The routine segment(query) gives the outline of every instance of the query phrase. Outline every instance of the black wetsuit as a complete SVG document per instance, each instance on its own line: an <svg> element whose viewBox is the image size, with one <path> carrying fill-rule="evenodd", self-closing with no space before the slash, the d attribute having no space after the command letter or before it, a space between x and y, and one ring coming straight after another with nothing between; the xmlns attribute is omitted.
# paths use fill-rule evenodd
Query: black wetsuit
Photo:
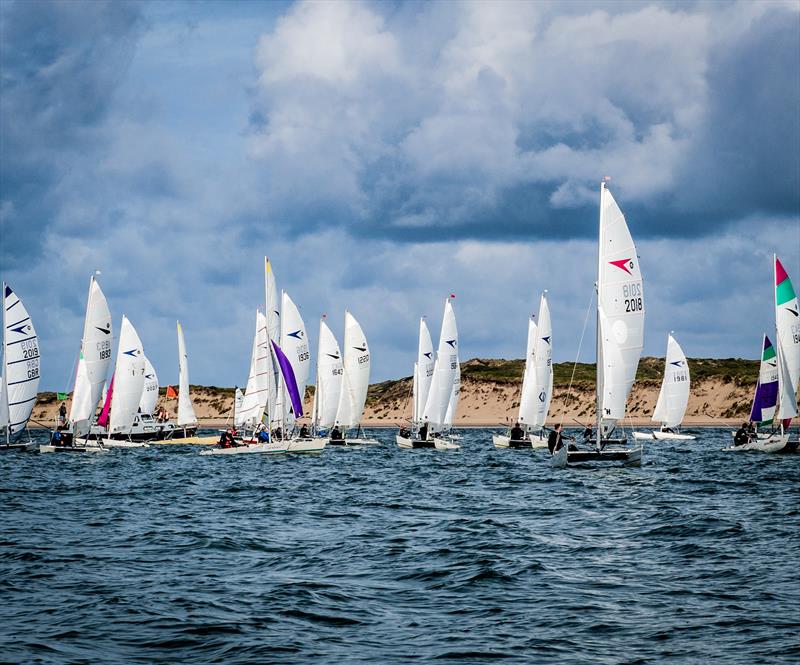
<svg viewBox="0 0 800 665"><path fill-rule="evenodd" d="M511 429L510 434L510 440L525 440L525 432L520 426L516 426Z"/></svg>
<svg viewBox="0 0 800 665"><path fill-rule="evenodd" d="M554 430L548 435L548 448L551 454L553 454L562 447L563 443L563 438L561 433Z"/></svg>

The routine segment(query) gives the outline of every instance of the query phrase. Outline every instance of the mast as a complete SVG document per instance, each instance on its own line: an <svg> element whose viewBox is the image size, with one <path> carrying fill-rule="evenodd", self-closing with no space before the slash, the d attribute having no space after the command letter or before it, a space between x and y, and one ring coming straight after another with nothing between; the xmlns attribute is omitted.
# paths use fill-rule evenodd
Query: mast
<svg viewBox="0 0 800 665"><path fill-rule="evenodd" d="M597 280L595 285L596 293L596 446L599 453L601 449L602 426L601 401L601 388L600 384L602 371L601 367L602 363L602 345L600 326L600 295L601 263L603 228L603 203L605 188L605 182L603 179L600 186L600 202L598 246Z"/></svg>

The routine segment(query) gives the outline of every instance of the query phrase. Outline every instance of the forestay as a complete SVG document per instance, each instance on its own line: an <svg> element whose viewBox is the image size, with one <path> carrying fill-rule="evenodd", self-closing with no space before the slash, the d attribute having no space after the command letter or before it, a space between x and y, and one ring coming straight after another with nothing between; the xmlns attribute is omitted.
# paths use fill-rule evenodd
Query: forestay
<svg viewBox="0 0 800 665"><path fill-rule="evenodd" d="M73 423L84 420L91 420L100 401L111 361L113 333L112 320L106 299L98 283L92 275L90 282L83 334L70 413L70 419Z"/></svg>
<svg viewBox="0 0 800 665"><path fill-rule="evenodd" d="M370 351L365 335L360 325L350 312L345 311L345 327L343 343L344 348L342 384L339 402L335 420L337 424L347 429L357 428L360 424L364 409L369 384L370 368Z"/></svg>
<svg viewBox="0 0 800 665"><path fill-rule="evenodd" d="M177 326L178 351L179 361L179 385L177 419L177 424L182 427L197 424L197 419L193 407L190 395L190 387L188 365L188 357L186 349L183 330L179 320Z"/></svg>
<svg viewBox="0 0 800 665"><path fill-rule="evenodd" d="M602 422L607 432L625 415L625 405L634 380L643 345L645 307L642 280L637 252L623 214L603 182L601 188L598 279L598 349L597 380L598 400Z"/></svg>
<svg viewBox="0 0 800 665"><path fill-rule="evenodd" d="M670 333L668 340L665 362L665 368L661 388L652 418L653 421L661 423L663 427L674 428L679 426L683 419L688 402L690 391L690 374L686 357L680 346Z"/></svg>
<svg viewBox="0 0 800 665"><path fill-rule="evenodd" d="M134 327L127 318L123 316L120 331L119 345L114 374L114 385L111 400L109 424L109 430L110 434L121 433L128 433L132 427L141 397L145 379L145 358L141 341Z"/></svg>
<svg viewBox="0 0 800 665"><path fill-rule="evenodd" d="M3 283L2 287L3 299L3 355L2 378L0 382L0 427L5 430L7 439L25 429L36 400L40 376L40 357L37 334L32 321L23 303L8 285Z"/></svg>

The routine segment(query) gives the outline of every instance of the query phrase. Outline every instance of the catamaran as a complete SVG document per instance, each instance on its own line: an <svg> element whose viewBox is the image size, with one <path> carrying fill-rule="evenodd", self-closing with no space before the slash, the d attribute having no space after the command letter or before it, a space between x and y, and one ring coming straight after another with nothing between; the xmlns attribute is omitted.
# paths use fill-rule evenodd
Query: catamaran
<svg viewBox="0 0 800 665"><path fill-rule="evenodd" d="M645 310L642 278L637 253L624 216L604 182L600 186L599 245L598 258L596 353L596 427L594 440L588 441L596 446L594 450L578 450L564 444L551 458L552 466L563 467L573 463L619 461L633 466L641 463L642 445L628 449L626 436L612 438L618 421L624 419L626 402L634 380L643 345L644 321Z"/></svg>
<svg viewBox="0 0 800 665"><path fill-rule="evenodd" d="M459 375L458 337L456 321L450 297L445 302L442 325L437 353L432 372L429 380L425 366L430 358L427 354L432 352L432 344L424 320L420 325L420 342L417 362L415 366L412 393L412 401L414 412L411 431L403 430L395 436L397 445L402 448L435 448L441 450L455 450L461 447L442 434L443 430L447 425L448 408L454 399L453 394L456 389L456 382ZM456 398L450 414L450 423L455 415ZM420 397L423 392L427 393L424 404L418 412L422 401Z"/></svg>
<svg viewBox="0 0 800 665"><path fill-rule="evenodd" d="M364 410L369 384L371 357L366 337L359 323L350 312L345 311L344 347L341 386L338 404L334 422L342 437L336 440L331 439L330 444L338 445L378 444L378 440L366 438L360 425ZM354 432L349 437L347 432Z"/></svg>
<svg viewBox="0 0 800 665"><path fill-rule="evenodd" d="M552 345L552 329L546 290L541 297L539 309L539 320L538 327L533 315L529 320L526 359L517 421L526 433L522 439L511 439L511 434L497 434L492 437L494 446L498 448L547 448L547 436L543 431L548 412L553 390Z"/></svg>
<svg viewBox="0 0 800 665"><path fill-rule="evenodd" d="M681 433L679 429L684 417L690 393L690 373L686 357L682 349L671 332L668 337L664 374L659 394L652 418L654 422L660 423L660 429L649 432L634 432L634 439L677 440L695 440L694 436Z"/></svg>
<svg viewBox="0 0 800 665"><path fill-rule="evenodd" d="M24 450L33 447L30 441L23 443L19 441L25 431L36 401L38 386L40 378L40 356L37 335L31 319L23 303L11 288L4 281L1 286L2 300L2 376L0 380L0 450Z"/></svg>
<svg viewBox="0 0 800 665"><path fill-rule="evenodd" d="M774 271L776 342L773 348L765 334L760 372L750 420L761 426L773 426L772 431L759 433L746 444L727 447L725 451L757 451L770 453L795 452L798 447L798 441L790 441L790 428L792 419L798 414L797 387L800 376L800 311L798 307L798 300L787 272L775 254L773 260ZM773 427L774 418L778 419L778 427Z"/></svg>

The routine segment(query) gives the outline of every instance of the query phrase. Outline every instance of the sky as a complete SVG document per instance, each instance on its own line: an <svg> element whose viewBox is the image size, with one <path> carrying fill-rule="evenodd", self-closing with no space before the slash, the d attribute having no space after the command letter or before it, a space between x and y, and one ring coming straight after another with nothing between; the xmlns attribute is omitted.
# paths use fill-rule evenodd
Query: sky
<svg viewBox="0 0 800 665"><path fill-rule="evenodd" d="M425 315L436 339L446 296L454 292L462 357L523 357L528 318L548 289L555 361L593 360L593 316L580 344L595 279L599 181L606 175L636 242L645 285L645 355L663 355L670 330L690 357L757 357L762 333L774 327L771 257L776 251L796 284L800 284L800 2L166 2L1 1L0 6L0 273L25 302L40 336L43 390L70 390L81 338L89 277L97 269L118 330L123 313L133 322L163 384L177 382L176 318L184 325L192 383L232 386L246 383L257 306L263 306L263 256L270 256L278 283L299 306L315 350L319 316L324 313L341 343L345 307L360 321L372 349L372 381L409 376L415 358L419 317Z"/></svg>

